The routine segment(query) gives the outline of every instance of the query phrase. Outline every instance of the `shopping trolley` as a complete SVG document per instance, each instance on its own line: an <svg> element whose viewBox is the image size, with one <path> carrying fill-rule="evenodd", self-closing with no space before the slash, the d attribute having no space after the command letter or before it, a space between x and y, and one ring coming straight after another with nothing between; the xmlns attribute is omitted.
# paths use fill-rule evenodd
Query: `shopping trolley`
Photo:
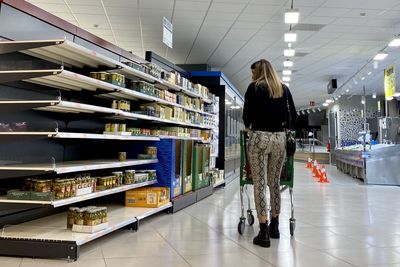
<svg viewBox="0 0 400 267"><path fill-rule="evenodd" d="M248 139L246 131L241 131L240 134L240 174L240 191L241 211L241 215L240 220L238 226L238 231L241 236L244 233L246 222L244 202L244 195L246 195L248 204L247 215L247 221L250 226L254 225L255 219L251 205L250 197L247 191L247 186L253 185L247 157L247 143ZM287 189L289 189L290 198L291 204L291 216L289 220L290 234L292 236L294 235L295 225L296 221L294 217L293 194L294 162L293 156L289 156L291 157L286 157L286 159L282 172L280 180L281 189L281 193Z"/></svg>

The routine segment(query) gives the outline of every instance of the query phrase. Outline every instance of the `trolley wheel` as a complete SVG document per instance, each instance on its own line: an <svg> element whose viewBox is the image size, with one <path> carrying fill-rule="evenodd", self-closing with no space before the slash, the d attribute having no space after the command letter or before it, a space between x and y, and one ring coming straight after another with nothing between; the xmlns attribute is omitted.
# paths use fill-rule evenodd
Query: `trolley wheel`
<svg viewBox="0 0 400 267"><path fill-rule="evenodd" d="M294 232L296 224L296 220L294 218L290 218L292 219L289 219L290 229L290 235L293 236L294 234Z"/></svg>
<svg viewBox="0 0 400 267"><path fill-rule="evenodd" d="M245 230L245 218L240 218L240 221L238 225L238 231L240 235L244 235L243 234Z"/></svg>
<svg viewBox="0 0 400 267"><path fill-rule="evenodd" d="M255 219L254 215L253 215L251 210L247 212L247 217L248 223L250 226L254 225L255 221Z"/></svg>

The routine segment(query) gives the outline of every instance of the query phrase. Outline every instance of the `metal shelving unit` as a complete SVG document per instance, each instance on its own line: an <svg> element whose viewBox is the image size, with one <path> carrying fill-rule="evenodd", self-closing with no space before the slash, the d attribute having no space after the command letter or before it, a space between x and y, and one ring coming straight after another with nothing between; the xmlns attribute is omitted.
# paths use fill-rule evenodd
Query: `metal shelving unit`
<svg viewBox="0 0 400 267"><path fill-rule="evenodd" d="M0 166L0 170L13 171L34 171L49 172L53 172L57 174L62 174L85 171L104 169L120 168L124 167L157 163L158 161L157 159L145 160L132 159L120 162L122 161L108 159L100 159L96 160L67 161L58 163L50 163L27 164L23 163L15 164L4 165Z"/></svg>
<svg viewBox="0 0 400 267"><path fill-rule="evenodd" d="M54 207L54 208L68 205L88 200L105 196L118 193L123 192L137 188L148 186L157 183L156 179L142 183L128 185L124 185L119 187L107 190L101 191L79 196L58 200L47 201L25 200L10 200L5 196L0 198L0 203L23 204L28 204L49 205Z"/></svg>
<svg viewBox="0 0 400 267"><path fill-rule="evenodd" d="M149 101L180 108L207 116L217 116L213 114L198 110L157 98L106 82L95 79L64 69L64 67L77 68L94 68L111 72L118 72L133 80L144 80L164 89L178 91L192 97L199 98L205 103L213 103L210 99L186 89L137 70L121 62L121 56L117 55L111 58L65 39L52 40L20 41L0 41L0 54L15 52L20 52L61 65L58 69L30 70L18 70L0 71L0 83L15 81L22 81L47 86L51 88L78 92L84 90L93 92L95 96L111 99L124 99ZM0 255L54 258L63 258L74 260L78 258L80 246L121 228L128 227L137 230L140 220L159 212L171 209L173 204L169 203L158 208L130 208L117 205L108 205L108 212L109 224L107 228L92 234L75 233L66 228L66 213L60 213L24 223L3 228L0 237ZM60 98L52 100L0 100L0 108L15 110L19 109L78 114L98 114L97 117L127 120L144 120L175 125L179 125L201 129L214 130L218 128L170 120L93 105L66 101ZM8 171L20 174L31 174L48 173L63 174L93 170L110 169L141 165L158 163L157 159L145 160L131 159L121 162L116 159L101 159L57 162L53 159L45 163L36 164L13 162L0 166L0 171ZM121 135L61 132L55 130L39 132L0 132L0 136L40 136L58 139L93 139L137 141L158 141L165 138L187 139L207 143L200 138L191 138L164 136L159 137L149 136L129 136ZM43 205L59 207L122 192L136 188L153 184L157 181L150 181L145 183L126 185L117 188L66 199L50 201L28 201L0 199L0 203Z"/></svg>

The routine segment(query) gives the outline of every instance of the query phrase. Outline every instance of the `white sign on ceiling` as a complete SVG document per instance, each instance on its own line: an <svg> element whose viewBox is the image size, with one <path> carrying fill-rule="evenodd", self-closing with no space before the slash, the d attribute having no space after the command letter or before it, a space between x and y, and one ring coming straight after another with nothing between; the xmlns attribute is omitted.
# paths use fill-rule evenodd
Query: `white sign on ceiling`
<svg viewBox="0 0 400 267"><path fill-rule="evenodd" d="M163 21L163 43L167 45L168 47L172 48L173 46L173 26L171 22L167 19L164 16Z"/></svg>

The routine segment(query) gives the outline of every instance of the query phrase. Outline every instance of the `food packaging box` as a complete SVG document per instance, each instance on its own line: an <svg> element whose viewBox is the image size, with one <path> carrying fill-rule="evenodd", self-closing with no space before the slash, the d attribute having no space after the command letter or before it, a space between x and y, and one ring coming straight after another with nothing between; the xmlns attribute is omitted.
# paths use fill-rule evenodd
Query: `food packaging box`
<svg viewBox="0 0 400 267"><path fill-rule="evenodd" d="M85 233L93 233L98 232L107 228L109 224L108 223L104 223L93 226L83 225L78 225L74 224L72 227L72 231L74 232Z"/></svg>
<svg viewBox="0 0 400 267"><path fill-rule="evenodd" d="M189 140L184 140L182 143L182 189L183 193L187 193L191 191L192 191L192 172L193 152L193 141Z"/></svg>
<svg viewBox="0 0 400 267"><path fill-rule="evenodd" d="M7 199L12 200L30 200L31 198L31 191L22 191L18 189L14 189L16 190L11 190L7 191Z"/></svg>
<svg viewBox="0 0 400 267"><path fill-rule="evenodd" d="M126 191L125 196L125 206L130 207L156 208L166 204L170 201L169 195L170 196L169 188L163 187L148 187L146 188L142 188Z"/></svg>
<svg viewBox="0 0 400 267"><path fill-rule="evenodd" d="M31 192L31 200L46 201L50 201L54 199L54 193L52 192Z"/></svg>

